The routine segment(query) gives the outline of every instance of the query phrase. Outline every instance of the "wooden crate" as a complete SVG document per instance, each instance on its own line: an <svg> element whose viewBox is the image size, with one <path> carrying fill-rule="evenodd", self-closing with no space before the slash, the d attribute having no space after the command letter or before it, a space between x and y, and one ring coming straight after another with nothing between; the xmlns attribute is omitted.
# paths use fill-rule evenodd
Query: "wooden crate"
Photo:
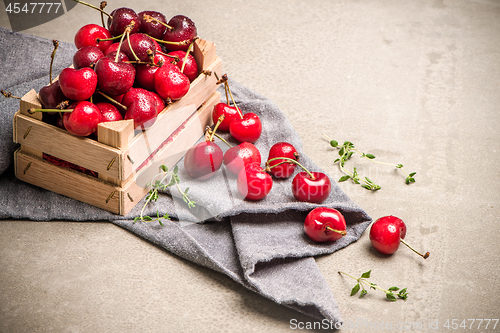
<svg viewBox="0 0 500 333"><path fill-rule="evenodd" d="M211 115L214 105L220 101L220 95L217 91L217 80L214 72L221 76L221 60L216 56L214 44L203 40L197 40L195 44L194 55L200 69L212 75L201 73L191 84L189 92L181 99L167 106L158 116L154 125L144 131L134 131L133 120L125 120L98 124L97 140L75 136L64 130L41 121L42 113L29 114L28 109L32 107L42 108L34 89L21 98L19 111L15 115L13 121L14 142L19 143L20 147L14 155L16 177L24 181L120 215L125 215L150 191L146 185L159 171L159 165L164 164L171 168L182 158L184 154L204 133L206 126L212 124ZM55 165L44 158L47 154L92 171L97 177Z"/></svg>

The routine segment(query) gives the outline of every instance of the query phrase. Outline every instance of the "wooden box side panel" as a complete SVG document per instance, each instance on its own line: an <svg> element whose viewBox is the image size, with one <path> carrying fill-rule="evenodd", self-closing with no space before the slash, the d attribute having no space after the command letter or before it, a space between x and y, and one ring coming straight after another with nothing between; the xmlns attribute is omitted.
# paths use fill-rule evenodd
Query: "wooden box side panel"
<svg viewBox="0 0 500 333"><path fill-rule="evenodd" d="M23 153L19 148L15 153L15 169L17 178L21 180L48 190L89 204L98 207L116 214L120 214L121 198L121 189L80 173L56 166Z"/></svg>
<svg viewBox="0 0 500 333"><path fill-rule="evenodd" d="M123 157L120 150L98 142L92 139L79 137L72 135L66 131L29 117L19 113L16 114L14 139L23 146L31 147L48 154L102 174L118 179L121 172L120 166L120 162Z"/></svg>

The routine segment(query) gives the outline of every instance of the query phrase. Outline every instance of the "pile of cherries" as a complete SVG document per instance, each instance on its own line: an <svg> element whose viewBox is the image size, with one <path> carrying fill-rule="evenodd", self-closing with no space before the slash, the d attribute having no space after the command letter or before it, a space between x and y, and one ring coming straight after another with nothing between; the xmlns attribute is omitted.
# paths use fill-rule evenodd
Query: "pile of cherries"
<svg viewBox="0 0 500 333"><path fill-rule="evenodd" d="M197 30L193 21L186 16L176 15L167 22L165 15L159 12L150 10L137 13L132 9L124 7L118 8L107 14L103 11L104 1L98 9L108 17L106 28L97 24L88 24L80 28L73 39L77 50L73 58L73 68L66 68L61 71L58 80L52 82L52 72L50 76L50 84L42 88L38 95L44 109L31 112L41 111L50 112L50 116L45 119L77 136L90 136L95 132L99 123L133 118L135 129L146 129L154 123L158 114L170 103L180 99L189 91L190 84L199 74L198 66L192 54L193 44L197 38ZM52 54L51 68L58 42L54 41L55 50Z"/></svg>

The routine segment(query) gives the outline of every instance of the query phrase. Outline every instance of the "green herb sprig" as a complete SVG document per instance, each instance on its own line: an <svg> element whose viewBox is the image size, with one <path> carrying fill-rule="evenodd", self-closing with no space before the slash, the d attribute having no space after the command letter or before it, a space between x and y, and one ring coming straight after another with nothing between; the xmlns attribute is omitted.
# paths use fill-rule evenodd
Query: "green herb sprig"
<svg viewBox="0 0 500 333"><path fill-rule="evenodd" d="M367 294L368 292L364 285L366 285L371 289L375 290L379 290L384 292L387 300L392 301L397 301L398 299L407 300L408 296L407 288L400 289L399 287L394 286L387 289L384 289L378 286L378 285L367 280L371 274L371 270L370 270L362 274L360 278L356 278L351 275L341 271L337 272L341 275L343 274L357 281L357 284L352 288L350 296L354 296L361 290L359 298L361 298Z"/></svg>
<svg viewBox="0 0 500 333"><path fill-rule="evenodd" d="M351 179L356 184L360 184L363 188L374 191L381 189L381 186L375 183L367 177L361 178L358 173L356 167L353 167L352 173L345 168L345 164L356 152L361 158L365 158L375 163L391 166L402 170L406 177L405 182L408 185L415 182L415 177L416 172L408 173L404 170L402 164L397 164L382 162L375 160L375 155L359 151L352 142L346 141L341 145L338 141L334 140L323 134L323 135L329 142L330 146L339 149L338 153L340 157L335 160L334 163L338 163L340 169L344 174L344 176L340 177L338 181L341 182Z"/></svg>
<svg viewBox="0 0 500 333"><path fill-rule="evenodd" d="M188 195L189 187L182 191L179 184L180 180L178 173L178 167L177 165L170 171L167 166L161 164L160 168L161 172L155 176L151 182L146 185L152 187L146 196L146 200L139 216L134 219L134 223L138 221L147 222L151 222L158 221L161 226L164 226L161 219L170 220L170 216L166 212L162 217L157 210L156 218L144 214L144 211L147 205L151 202L156 202L158 198L158 193L160 190L165 191L169 187L175 185L181 194L185 203L191 208L195 207L195 202L190 199ZM162 175L161 179L155 179L161 175Z"/></svg>

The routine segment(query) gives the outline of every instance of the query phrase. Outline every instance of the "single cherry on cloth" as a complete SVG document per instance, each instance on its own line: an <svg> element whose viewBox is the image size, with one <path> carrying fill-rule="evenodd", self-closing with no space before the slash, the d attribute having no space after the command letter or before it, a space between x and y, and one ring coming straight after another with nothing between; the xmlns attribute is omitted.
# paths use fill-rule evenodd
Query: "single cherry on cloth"
<svg viewBox="0 0 500 333"><path fill-rule="evenodd" d="M246 165L240 172L237 179L237 187L239 194L243 196L247 200L255 201L260 200L267 196L271 190L273 185L273 181L271 176L261 167L259 163L254 162Z"/></svg>
<svg viewBox="0 0 500 333"><path fill-rule="evenodd" d="M296 160L297 162L299 159L299 154L294 146L289 143L285 142L278 142L271 147L269 152L268 159L273 161L268 165L271 166L278 165L275 167L271 168L270 172L274 177L281 178L287 178L291 176L295 170L297 164L293 163L286 163L286 160L275 159L279 157L284 157Z"/></svg>
<svg viewBox="0 0 500 333"><path fill-rule="evenodd" d="M229 129L231 134L237 141L242 142L248 142L252 143L256 142L259 138L261 134L262 130L262 124L259 117L254 113L249 112L243 115L242 117L234 119L230 124Z"/></svg>
<svg viewBox="0 0 500 333"><path fill-rule="evenodd" d="M230 172L235 175L239 175L239 172L247 165L251 163L258 163L260 166L261 160L261 156L260 152L256 146L251 143L247 142L243 142L236 146L229 148L224 155L223 163Z"/></svg>
<svg viewBox="0 0 500 333"><path fill-rule="evenodd" d="M187 151L184 157L184 167L189 176L198 180L206 180L214 176L220 168L223 162L223 151L213 140L216 131L223 117L220 118L210 136L206 135L206 140L195 145Z"/></svg>
<svg viewBox="0 0 500 333"><path fill-rule="evenodd" d="M307 236L312 240L316 242L322 242L335 241L341 238L347 234L346 229L346 224L344 216L336 209L325 207L318 207L309 212L304 222L304 230Z"/></svg>
<svg viewBox="0 0 500 333"><path fill-rule="evenodd" d="M97 129L98 124L102 121L102 116L100 111L98 107L94 104L87 101L82 101L71 104L68 108L74 110L71 112L65 112L63 116L63 120L64 126L71 134L79 136L88 136L94 133Z"/></svg>
<svg viewBox="0 0 500 333"><path fill-rule="evenodd" d="M79 69L67 68L62 70L59 76L60 87L65 96L69 99L77 101L81 101L89 99L94 93L97 87L98 79L96 72L95 71L87 67Z"/></svg>
<svg viewBox="0 0 500 333"><path fill-rule="evenodd" d="M321 172L312 172L300 163L294 159L285 157L270 158L266 163L266 170L270 171L274 168L278 167L282 164L289 163L293 163L301 167L304 171L298 172L292 181L292 193L296 199L303 202L320 203L327 199L331 191L331 182L328 176ZM272 161L281 160L281 162L277 164L271 165Z"/></svg>
<svg viewBox="0 0 500 333"><path fill-rule="evenodd" d="M373 247L382 254L394 254L398 249L401 242L408 247L418 255L425 259L430 256L429 252L422 254L417 251L407 243L404 240L406 233L406 224L399 218L391 215L389 216L385 216L378 219L372 224L370 231L370 240Z"/></svg>

